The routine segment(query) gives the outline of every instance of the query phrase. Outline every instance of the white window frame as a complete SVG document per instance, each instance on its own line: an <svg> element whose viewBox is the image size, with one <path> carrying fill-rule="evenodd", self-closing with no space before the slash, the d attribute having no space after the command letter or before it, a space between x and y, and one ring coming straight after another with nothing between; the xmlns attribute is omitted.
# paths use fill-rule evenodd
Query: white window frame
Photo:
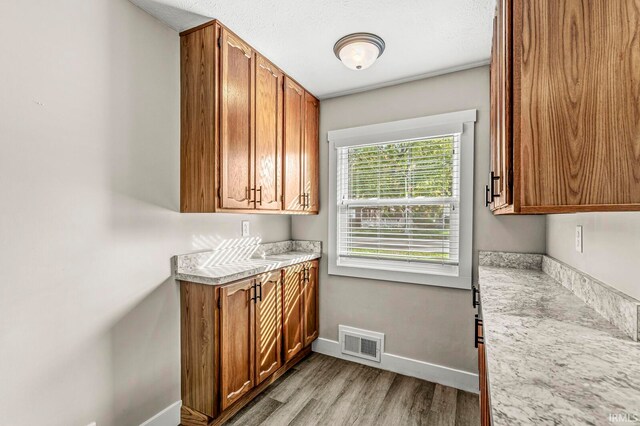
<svg viewBox="0 0 640 426"><path fill-rule="evenodd" d="M338 130L328 131L329 153L329 197L328 274L333 275L465 289L471 289L472 272L473 200L474 168L474 134L478 111L474 109L391 122ZM376 261L365 259L349 260L348 264L338 261L337 241L338 237L337 220L337 148L358 145L400 141L423 138L431 138L453 134L460 134L460 206L459 263L457 267L443 268L437 265L431 268L427 266L413 267L407 264L398 269L393 269Z"/></svg>

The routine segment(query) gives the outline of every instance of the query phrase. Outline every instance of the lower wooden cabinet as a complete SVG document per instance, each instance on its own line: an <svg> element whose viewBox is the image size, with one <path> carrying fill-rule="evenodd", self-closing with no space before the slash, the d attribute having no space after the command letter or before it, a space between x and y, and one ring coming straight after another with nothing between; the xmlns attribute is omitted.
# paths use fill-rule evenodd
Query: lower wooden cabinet
<svg viewBox="0 0 640 426"><path fill-rule="evenodd" d="M258 291L257 302L255 306L256 312L255 322L256 332L256 374L255 381L258 385L276 371L282 364L282 272L278 270L261 276L258 283Z"/></svg>
<svg viewBox="0 0 640 426"><path fill-rule="evenodd" d="M318 261L314 261L306 264L306 276L303 276L303 296L304 312L303 316L304 320L303 333L303 345L308 346L319 337L319 308L318 275Z"/></svg>
<svg viewBox="0 0 640 426"><path fill-rule="evenodd" d="M181 348L182 398L181 425L221 425L286 371L311 352L310 345L319 335L318 261L314 260L221 286L181 282Z"/></svg>
<svg viewBox="0 0 640 426"><path fill-rule="evenodd" d="M487 374L486 359L483 330L483 325L482 320L476 318L476 345L478 349L478 363L479 377L480 399L480 414L481 426L491 426L491 414L489 400L489 394Z"/></svg>
<svg viewBox="0 0 640 426"><path fill-rule="evenodd" d="M221 373L220 390L222 411L228 407L251 389L255 382L254 370L255 360L255 299L256 279L251 279L226 286L220 288L220 359Z"/></svg>
<svg viewBox="0 0 640 426"><path fill-rule="evenodd" d="M318 323L319 319L318 304L318 260L305 263L286 268L284 272L284 343L285 362L289 360L318 337L319 331Z"/></svg>
<svg viewBox="0 0 640 426"><path fill-rule="evenodd" d="M302 300L303 282L303 278L304 270L302 265L295 265L284 270L284 289L283 293L284 319L283 327L284 345L284 356L285 361L292 359L303 347L303 326L304 308Z"/></svg>

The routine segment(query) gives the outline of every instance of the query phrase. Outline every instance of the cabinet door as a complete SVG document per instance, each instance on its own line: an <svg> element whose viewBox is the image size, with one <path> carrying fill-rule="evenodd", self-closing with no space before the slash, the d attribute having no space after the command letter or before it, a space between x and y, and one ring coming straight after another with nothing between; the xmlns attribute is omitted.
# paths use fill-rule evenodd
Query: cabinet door
<svg viewBox="0 0 640 426"><path fill-rule="evenodd" d="M512 203L512 190L511 186L512 172L512 166L511 93L511 48L510 44L511 24L511 2L506 0L498 0L497 11L494 21L491 70L491 170L494 178L489 184L492 189L492 209L496 210L507 206Z"/></svg>
<svg viewBox="0 0 640 426"><path fill-rule="evenodd" d="M304 307L302 299L303 281L303 269L302 265L295 265L285 269L284 274L283 299L284 313L283 329L285 362L293 358L303 347L303 329Z"/></svg>
<svg viewBox="0 0 640 426"><path fill-rule="evenodd" d="M255 322L254 287L255 279L250 279L220 288L220 362L221 380L220 384L221 406L223 410L249 391L254 385L255 346L254 329Z"/></svg>
<svg viewBox="0 0 640 426"><path fill-rule="evenodd" d="M513 118L518 121L516 137L520 138L522 211L529 213L563 213L585 211L640 210L640 35L639 31L640 9L637 1L577 0L523 0L514 3L514 29L514 70L514 76L518 76L515 104L519 102L519 114Z"/></svg>
<svg viewBox="0 0 640 426"><path fill-rule="evenodd" d="M282 365L281 358L282 342L281 338L282 330L282 301L281 297L282 287L282 276L281 271L266 274L260 277L258 281L259 295L256 305L256 384L260 383L271 375Z"/></svg>
<svg viewBox="0 0 640 426"><path fill-rule="evenodd" d="M479 377L480 399L480 420L481 426L491 426L491 411L489 401L489 392L487 379L486 362L486 355L484 343L478 343L478 361ZM483 336L482 324L477 324L477 334L481 339Z"/></svg>
<svg viewBox="0 0 640 426"><path fill-rule="evenodd" d="M220 119L220 204L222 208L237 209L245 209L254 208L252 195L253 180L254 112L254 53L250 47L226 29L222 29L220 53L221 80Z"/></svg>
<svg viewBox="0 0 640 426"><path fill-rule="evenodd" d="M318 338L319 334L319 303L318 280L319 262L315 260L305 265L306 271L306 275L303 290L304 318L304 325L303 329L304 339L303 339L305 348Z"/></svg>
<svg viewBox="0 0 640 426"><path fill-rule="evenodd" d="M309 93L305 92L304 141L304 168L303 193L306 197L306 210L313 212L318 212L319 188L319 101Z"/></svg>
<svg viewBox="0 0 640 426"><path fill-rule="evenodd" d="M264 210L280 210L282 204L281 200L282 194L282 167L283 103L283 73L276 67L260 55L256 53L256 117L255 140L255 191L254 203L257 209Z"/></svg>
<svg viewBox="0 0 640 426"><path fill-rule="evenodd" d="M303 194L302 188L304 171L303 156L303 131L304 109L304 90L293 81L285 76L284 83L284 171L283 179L284 193L284 210L295 211L302 210L303 206L303 202L302 198Z"/></svg>
<svg viewBox="0 0 640 426"><path fill-rule="evenodd" d="M498 37L497 33L498 31L497 14L493 20L493 30L490 65L490 172L494 175L499 173L499 166L500 162L499 155L500 151L499 147L500 143L499 137L498 111L499 99L499 79L498 50L497 43ZM495 198L490 200L492 210L495 210ZM492 185L490 174L488 184ZM491 190L485 197L491 197Z"/></svg>

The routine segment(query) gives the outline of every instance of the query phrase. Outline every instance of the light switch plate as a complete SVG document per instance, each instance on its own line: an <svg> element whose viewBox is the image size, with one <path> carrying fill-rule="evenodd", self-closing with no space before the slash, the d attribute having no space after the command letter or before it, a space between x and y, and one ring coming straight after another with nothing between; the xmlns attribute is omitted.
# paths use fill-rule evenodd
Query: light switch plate
<svg viewBox="0 0 640 426"><path fill-rule="evenodd" d="M250 225L249 221L242 221L242 237L249 237L250 235Z"/></svg>
<svg viewBox="0 0 640 426"><path fill-rule="evenodd" d="M575 239L575 246L576 252L581 253L583 253L583 228L580 224L576 226Z"/></svg>

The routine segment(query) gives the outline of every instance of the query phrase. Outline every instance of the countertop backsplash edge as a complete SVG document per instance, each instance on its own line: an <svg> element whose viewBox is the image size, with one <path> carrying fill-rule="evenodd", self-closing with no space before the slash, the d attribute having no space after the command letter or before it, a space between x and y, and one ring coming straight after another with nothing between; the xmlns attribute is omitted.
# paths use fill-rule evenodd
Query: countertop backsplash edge
<svg viewBox="0 0 640 426"><path fill-rule="evenodd" d="M562 262L545 254L542 263L542 271L551 277L562 286L568 289L588 306L610 322L635 341L640 341L640 301L635 299L597 279Z"/></svg>
<svg viewBox="0 0 640 426"><path fill-rule="evenodd" d="M518 253L494 251L479 251L479 266L487 266L508 268L521 269L542 270L542 258L543 254L535 253Z"/></svg>
<svg viewBox="0 0 640 426"><path fill-rule="evenodd" d="M532 270L540 270L550 277L559 284L568 289L588 306L623 332L634 341L640 341L640 302L632 297L556 259L545 254L500 252L496 251L479 251L479 266Z"/></svg>

